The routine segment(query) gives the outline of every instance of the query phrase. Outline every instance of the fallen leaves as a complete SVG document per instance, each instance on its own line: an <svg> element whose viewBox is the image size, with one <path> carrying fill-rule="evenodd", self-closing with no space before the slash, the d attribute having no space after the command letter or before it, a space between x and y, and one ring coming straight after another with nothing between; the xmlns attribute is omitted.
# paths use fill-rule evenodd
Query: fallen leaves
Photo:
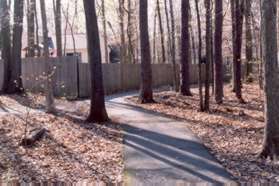
<svg viewBox="0 0 279 186"><path fill-rule="evenodd" d="M73 109L66 112L59 112L56 116L40 112L44 100L40 97L33 102L34 95L30 95L25 97L15 96L8 97L0 95L0 99L4 107L9 108L10 112L5 113L0 119L0 179L3 181L13 180L29 182L34 181L64 181L75 182L85 180L111 182L118 182L122 179L121 175L123 170L123 155L122 136L119 126L109 123L101 125L90 123L84 123L82 119L88 112L88 105L83 103L69 102L65 100L56 100L57 105L66 108ZM25 124L25 108L32 103L32 113L28 119L28 129L43 127L49 131L42 140L36 143L34 147L30 148L23 148L18 145L21 138L23 136ZM13 110L17 110L15 114Z"/></svg>

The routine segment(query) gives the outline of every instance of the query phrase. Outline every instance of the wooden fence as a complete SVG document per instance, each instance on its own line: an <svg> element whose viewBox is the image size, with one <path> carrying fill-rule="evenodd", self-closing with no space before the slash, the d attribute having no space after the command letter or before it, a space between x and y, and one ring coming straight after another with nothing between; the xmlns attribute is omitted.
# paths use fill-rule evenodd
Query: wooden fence
<svg viewBox="0 0 279 186"><path fill-rule="evenodd" d="M79 97L86 98L90 96L90 77L89 64L80 62L79 58L73 57L64 57L60 58L50 58L49 61L55 73L53 75L55 84L54 88L54 92L56 96L75 98ZM105 90L106 94L111 94L119 92L139 89L140 85L140 64L103 64L103 77ZM44 88L45 66L45 58L27 58L22 60L22 72L23 86L27 91L38 92L43 92ZM153 78L153 83L154 87L173 84L173 74L172 65L168 64L152 64ZM190 66L190 75L191 83L194 84L198 82L198 66L194 64ZM0 59L0 88L2 87L3 81L3 63ZM179 65L177 69L179 74Z"/></svg>

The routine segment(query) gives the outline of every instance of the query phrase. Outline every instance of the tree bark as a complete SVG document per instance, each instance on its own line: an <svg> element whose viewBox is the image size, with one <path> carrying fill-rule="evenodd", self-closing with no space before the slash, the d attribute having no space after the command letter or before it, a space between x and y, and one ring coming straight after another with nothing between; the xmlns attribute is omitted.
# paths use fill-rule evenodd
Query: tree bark
<svg viewBox="0 0 279 186"><path fill-rule="evenodd" d="M192 96L192 94L190 90L190 69L191 60L189 56L190 54L190 42L189 23L189 11L190 7L189 2L188 0L182 0L181 3L181 50L181 86L180 90L182 95L188 96Z"/></svg>
<svg viewBox="0 0 279 186"><path fill-rule="evenodd" d="M109 120L107 113L105 106L104 89L103 83L102 66L102 61L100 44L99 31L96 12L95 4L95 0L83 0L84 4L85 15L86 21L87 41L88 49L88 54L90 67L91 81L91 104L90 111L89 115L87 119L88 122L104 122Z"/></svg>
<svg viewBox="0 0 279 186"><path fill-rule="evenodd" d="M279 77L278 58L277 54L278 49L277 40L277 0L262 0L262 35L264 71L264 75L265 105L265 121L266 125L265 132L263 148L262 152L260 155L265 158L269 157L274 158L278 160L279 154L279 114L278 116L279 108L278 104L279 96Z"/></svg>
<svg viewBox="0 0 279 186"><path fill-rule="evenodd" d="M122 64L127 62L126 57L126 41L124 27L125 8L125 0L118 0L119 6L119 18L120 34L120 40L121 44L120 49L120 60Z"/></svg>
<svg viewBox="0 0 279 186"><path fill-rule="evenodd" d="M244 103L244 101L242 97L242 91L241 70L241 59L242 39L243 19L243 11L244 5L243 0L231 0L232 23L232 27L233 45L233 90L235 93L240 103Z"/></svg>
<svg viewBox="0 0 279 186"><path fill-rule="evenodd" d="M202 69L202 38L201 27L201 23L199 7L199 0L195 0L195 4L197 17L198 27L198 38L199 42L198 47L198 75L199 93L199 99L200 111L203 112L204 110L203 93Z"/></svg>
<svg viewBox="0 0 279 186"><path fill-rule="evenodd" d="M10 17L9 8L7 0L1 0L0 3L0 8L1 30L2 50L2 56L4 68L3 85L1 88L1 92L4 93L6 93L8 86L9 79L11 78L11 70L12 72L11 65L11 51L10 26Z"/></svg>
<svg viewBox="0 0 279 186"><path fill-rule="evenodd" d="M104 47L105 57L105 63L109 63L108 48L108 41L107 30L107 26L106 13L105 0L102 0L101 5L102 13L102 17L103 31L104 41L104 45L105 49Z"/></svg>
<svg viewBox="0 0 279 186"><path fill-rule="evenodd" d="M36 0L34 0L34 9L35 17L35 21L36 31L35 29L36 43L37 47L38 47L40 43L39 32L39 27L38 18L37 9L37 5ZM39 52L38 56L42 55L40 53Z"/></svg>
<svg viewBox="0 0 279 186"><path fill-rule="evenodd" d="M139 98L139 102L143 104L146 103L152 103L154 102L153 98L152 81L152 73L151 62L150 45L149 41L148 24L148 1L146 0L140 0L140 12L139 10L140 16L139 14L140 20L139 22L140 26L140 34L141 54L141 88Z"/></svg>
<svg viewBox="0 0 279 186"><path fill-rule="evenodd" d="M169 0L170 18L170 27L171 43L168 44L170 44L171 58L172 63L173 67L174 82L175 86L174 87L176 92L180 91L179 90L179 79L176 66L177 65L176 60L176 48L175 31L175 24L174 15L173 0ZM167 20L167 25L168 23L168 18ZM167 15L167 11L166 9L166 13Z"/></svg>
<svg viewBox="0 0 279 186"><path fill-rule="evenodd" d="M170 22L168 6L167 0L164 0L165 13L166 19L166 23L168 35L168 40L167 44L168 52L168 60L171 61L173 72L173 86L175 91L178 92L179 90L179 84L177 72L177 68L176 64L175 57L172 57L176 55L171 51L173 51L172 42L171 30L170 26Z"/></svg>
<svg viewBox="0 0 279 186"><path fill-rule="evenodd" d="M162 62L162 63L166 63L166 59L165 46L164 29L163 27L162 18L160 5L160 1L158 0L157 0L156 4L156 8L158 15L158 19L160 32L161 44Z"/></svg>
<svg viewBox="0 0 279 186"><path fill-rule="evenodd" d="M252 4L251 0L245 0L245 19L246 43L246 77L247 79L250 75L252 71L252 64L251 64L253 61L253 43L252 26L252 15L251 4Z"/></svg>
<svg viewBox="0 0 279 186"><path fill-rule="evenodd" d="M11 78L9 79L9 83L7 91L7 93L11 94L14 93L21 93L23 90L21 75L21 56L22 42L23 22L24 1L20 0L15 0L14 3L14 16L13 35L13 39L12 44L13 42L12 48L11 55L11 70L12 68L11 74Z"/></svg>
<svg viewBox="0 0 279 186"><path fill-rule="evenodd" d="M137 30L134 27L134 22L133 22L135 19L134 14L134 10L132 6L132 0L128 0L127 4L128 8L127 25L127 33L129 48L128 47L129 57L129 61L133 64L137 63L136 62L135 51L135 33L133 33Z"/></svg>
<svg viewBox="0 0 279 186"><path fill-rule="evenodd" d="M62 44L62 32L61 15L61 0L53 0L53 7L55 19L55 28L56 40L57 56L60 57L63 55Z"/></svg>
<svg viewBox="0 0 279 186"><path fill-rule="evenodd" d="M27 43L28 41L27 55L25 56L30 57L34 57L35 55L35 7L36 3L34 1L36 0L27 0L27 38L28 36Z"/></svg>
<svg viewBox="0 0 279 186"><path fill-rule="evenodd" d="M45 6L45 2L44 0L40 0L41 14L42 20L43 38L44 51L43 55L45 59L46 78L46 86L45 90L46 98L46 111L49 113L54 113L55 111L54 97L53 88L53 78L55 70L56 69L51 68L51 64L49 56L49 42L47 22L46 10Z"/></svg>
<svg viewBox="0 0 279 186"><path fill-rule="evenodd" d="M223 21L223 0L215 0L215 27L214 40L215 40L214 44L215 54L214 52L215 58L214 68L215 73L214 84L215 84L214 88L216 89L214 91L215 95L215 100L217 104L221 104L223 101L223 94L224 96L223 87L223 62L222 49L222 45Z"/></svg>
<svg viewBox="0 0 279 186"><path fill-rule="evenodd" d="M154 18L153 33L153 54L152 52L153 56L152 63L154 64L156 63L157 55L157 49L156 51L157 47L157 41L156 43L157 38L157 11L155 11Z"/></svg>
<svg viewBox="0 0 279 186"><path fill-rule="evenodd" d="M210 66L212 62L212 30L211 10L211 2L207 0L205 0L204 3L205 3L206 13L206 63L205 82L205 96L204 109L205 111L209 111L210 107Z"/></svg>
<svg viewBox="0 0 279 186"><path fill-rule="evenodd" d="M69 3L67 4L66 13L64 9L63 8L63 13L65 20L64 35L64 46L63 55L66 56L67 40L67 33L68 27L69 23L68 25L69 20L68 22L69 18Z"/></svg>

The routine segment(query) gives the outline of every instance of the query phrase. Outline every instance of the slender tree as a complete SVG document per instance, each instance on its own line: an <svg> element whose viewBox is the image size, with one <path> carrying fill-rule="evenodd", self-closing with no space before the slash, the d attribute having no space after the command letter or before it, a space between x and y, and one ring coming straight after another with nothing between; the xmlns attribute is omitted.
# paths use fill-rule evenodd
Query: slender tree
<svg viewBox="0 0 279 186"><path fill-rule="evenodd" d="M76 21L77 15L78 17L77 8L78 4L78 0L74 0L74 2L68 2L67 9L65 10L63 10L63 12L65 19L66 25L68 25L69 26L65 26L65 34L64 38L65 36L64 49L64 54L65 56L66 48L66 34L68 27L70 30L73 46L73 52L75 56L77 54L76 49L76 45L75 32L74 28ZM70 21L69 13L69 9L70 5L71 5L74 4L74 13L71 19Z"/></svg>
<svg viewBox="0 0 279 186"><path fill-rule="evenodd" d="M11 38L10 27L10 16L8 2L7 0L0 0L0 7L1 31L1 36L2 46L2 50L1 52L3 61L4 69L3 85L1 88L1 92L5 93L7 91L8 87L8 83L11 76L11 41L10 36Z"/></svg>
<svg viewBox="0 0 279 186"><path fill-rule="evenodd" d="M214 91L215 95L215 100L217 104L221 104L223 101L223 67L222 44L223 20L223 0L215 0L215 23L214 44L215 54L214 52L215 58L214 69L215 73L214 84L215 84L214 88L216 89Z"/></svg>
<svg viewBox="0 0 279 186"><path fill-rule="evenodd" d="M152 103L154 102L153 98L152 81L152 73L151 62L150 45L149 41L148 24L148 1L146 0L140 0L140 12L139 10L140 16L139 14L140 19L139 23L140 25L140 33L141 53L141 88L139 98L139 102L144 104L145 103Z"/></svg>
<svg viewBox="0 0 279 186"><path fill-rule="evenodd" d="M135 45L136 40L135 35L136 37L136 33L135 33L137 29L135 27L136 24L134 24L136 20L135 16L135 12L134 8L136 4L135 2L133 5L132 0L128 0L127 3L128 8L127 13L128 14L127 19L127 33L128 45L129 45L128 49L128 53L129 61L133 64L137 63L136 62L135 49L136 43Z"/></svg>
<svg viewBox="0 0 279 186"><path fill-rule="evenodd" d="M156 63L157 55L157 18L158 14L156 10L154 16L154 22L153 20L154 25L153 26L153 48L152 52L153 56L151 57L153 57L152 62L154 64Z"/></svg>
<svg viewBox="0 0 279 186"><path fill-rule="evenodd" d="M156 2L156 9L158 17L159 28L160 32L161 44L162 62L162 63L166 63L166 57L165 48L165 44L164 29L162 19L161 10L160 1L158 0Z"/></svg>
<svg viewBox="0 0 279 186"><path fill-rule="evenodd" d="M177 71L176 53L176 48L175 31L175 20L174 15L173 0L168 0L169 2L169 13L168 15L167 4L167 0L165 0L165 9L167 20L166 18L167 24L167 26L169 30L169 36L170 36L169 40L171 59L173 67L173 73L174 79L173 77L175 91L178 92L179 90L179 79ZM170 16L168 16L169 14ZM168 18L170 17L170 19Z"/></svg>
<svg viewBox="0 0 279 186"><path fill-rule="evenodd" d="M265 121L266 125L263 149L260 155L265 158L269 157L278 159L279 153L279 114L278 116L279 108L278 102L279 98L279 75L278 58L277 29L277 0L262 0L262 47L263 51L264 73L264 79L265 101Z"/></svg>
<svg viewBox="0 0 279 186"><path fill-rule="evenodd" d="M245 0L245 23L246 47L246 78L250 76L250 74L252 71L252 66L251 64L253 60L253 43L252 26L252 8L251 10L252 1L250 0Z"/></svg>
<svg viewBox="0 0 279 186"><path fill-rule="evenodd" d="M176 92L180 91L179 90L178 84L177 81L176 68L175 61L172 60L171 45L171 33L170 24L169 11L168 4L167 0L164 0L164 10L166 22L167 36L167 42L166 59L171 62L171 63L173 66L173 86Z"/></svg>
<svg viewBox="0 0 279 186"><path fill-rule="evenodd" d="M102 16L103 33L104 42L104 46L105 60L106 63L109 63L108 48L108 43L107 28L106 10L105 4L105 0L102 0L101 4Z"/></svg>
<svg viewBox="0 0 279 186"><path fill-rule="evenodd" d="M126 45L125 28L125 0L118 0L119 8L119 19L120 35L120 40L121 44L120 49L120 57L121 63L125 63L127 62L126 57Z"/></svg>
<svg viewBox="0 0 279 186"><path fill-rule="evenodd" d="M63 55L66 56L67 36L68 24L69 26L68 22L69 24L69 8L70 4L68 1L66 9L63 8L62 10L64 17L65 21L64 32L64 44L63 51ZM73 47L75 48L75 42L73 44L74 46Z"/></svg>
<svg viewBox="0 0 279 186"><path fill-rule="evenodd" d="M205 111L209 111L210 107L210 102L209 104L210 98L210 66L212 62L212 30L211 10L211 3L209 0L205 0L204 3L205 3L206 13L206 62L205 81L205 98L204 109Z"/></svg>
<svg viewBox="0 0 279 186"><path fill-rule="evenodd" d="M62 46L62 32L61 15L61 0L53 0L53 8L55 19L55 32L56 38L57 52L57 56L61 57L63 55Z"/></svg>
<svg viewBox="0 0 279 186"><path fill-rule="evenodd" d="M11 67L12 71L11 72L11 76L9 79L7 93L18 93L22 92L21 68L21 56L22 42L23 22L24 1L20 0L15 0L14 3L14 16L13 35L11 57Z"/></svg>
<svg viewBox="0 0 279 186"><path fill-rule="evenodd" d="M88 49L88 54L90 67L91 81L91 102L90 113L87 119L88 122L103 122L108 121L108 117L107 112L105 106L104 91L102 71L102 61L100 44L99 31L96 12L95 0L84 0L84 6L86 22L87 39Z"/></svg>
<svg viewBox="0 0 279 186"><path fill-rule="evenodd" d="M199 7L199 0L195 0L195 4L197 17L198 25L198 41L199 39L198 46L198 77L199 91L199 95L200 111L203 112L204 110L203 93L202 69L202 40L201 25L201 21Z"/></svg>
<svg viewBox="0 0 279 186"><path fill-rule="evenodd" d="M38 20L37 5L36 0L32 0L34 4L33 7L34 5L34 9L35 23L36 28L35 30L36 44L38 47L40 43L39 32L39 24ZM37 55L40 56L40 54Z"/></svg>
<svg viewBox="0 0 279 186"><path fill-rule="evenodd" d="M238 99L240 103L244 103L244 101L242 97L242 91L241 70L241 60L242 38L243 20L243 16L244 0L231 0L231 4L232 24L232 28L233 48L233 90L236 94L236 96Z"/></svg>
<svg viewBox="0 0 279 186"><path fill-rule="evenodd" d="M190 90L190 69L191 60L189 56L190 54L190 41L189 22L190 18L189 11L190 7L189 2L189 0L182 0L181 3L181 29L181 86L180 90L182 95L188 96L192 96L192 94Z"/></svg>
<svg viewBox="0 0 279 186"><path fill-rule="evenodd" d="M35 4L36 6L35 0L27 0L27 40L28 44L27 55L25 56L30 57L34 57L35 55L35 8L36 10Z"/></svg>
<svg viewBox="0 0 279 186"><path fill-rule="evenodd" d="M54 70L51 66L51 64L49 56L49 40L48 33L47 20L45 4L45 0L40 0L41 14L42 21L43 39L44 51L43 55L45 59L45 68L47 72L46 73L46 85L45 89L46 99L46 111L49 113L54 113L55 111L54 97L53 88L53 75Z"/></svg>

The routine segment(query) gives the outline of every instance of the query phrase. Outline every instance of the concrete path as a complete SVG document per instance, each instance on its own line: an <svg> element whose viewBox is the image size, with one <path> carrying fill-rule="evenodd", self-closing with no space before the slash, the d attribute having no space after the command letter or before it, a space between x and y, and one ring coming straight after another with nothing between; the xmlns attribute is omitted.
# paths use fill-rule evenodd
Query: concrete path
<svg viewBox="0 0 279 186"><path fill-rule="evenodd" d="M122 124L125 134L124 160L125 166L124 179L125 185L142 185L146 186L153 185L183 185L186 183L211 183L221 185L233 181L231 177L221 165L216 160L200 142L191 131L187 129L187 123L178 121L173 119L167 118L157 113L145 110L130 104L125 101L126 94L122 95L110 96L106 98L106 105L111 118ZM16 106L15 108L3 107L0 106L0 117L9 114L23 114L26 110L24 106ZM56 105L59 109L72 111L74 109L64 105ZM77 101L77 108L79 104L90 104L90 101ZM31 113L43 112L43 111L31 109Z"/></svg>
<svg viewBox="0 0 279 186"><path fill-rule="evenodd" d="M218 184L230 183L233 181L231 176L216 160L193 134L187 127L186 123L167 118L155 113L133 106L126 102L123 97L117 98L107 98L107 108L111 118L121 123L125 132L125 148L124 153L125 161L125 185L172 185L188 183L209 183Z"/></svg>

